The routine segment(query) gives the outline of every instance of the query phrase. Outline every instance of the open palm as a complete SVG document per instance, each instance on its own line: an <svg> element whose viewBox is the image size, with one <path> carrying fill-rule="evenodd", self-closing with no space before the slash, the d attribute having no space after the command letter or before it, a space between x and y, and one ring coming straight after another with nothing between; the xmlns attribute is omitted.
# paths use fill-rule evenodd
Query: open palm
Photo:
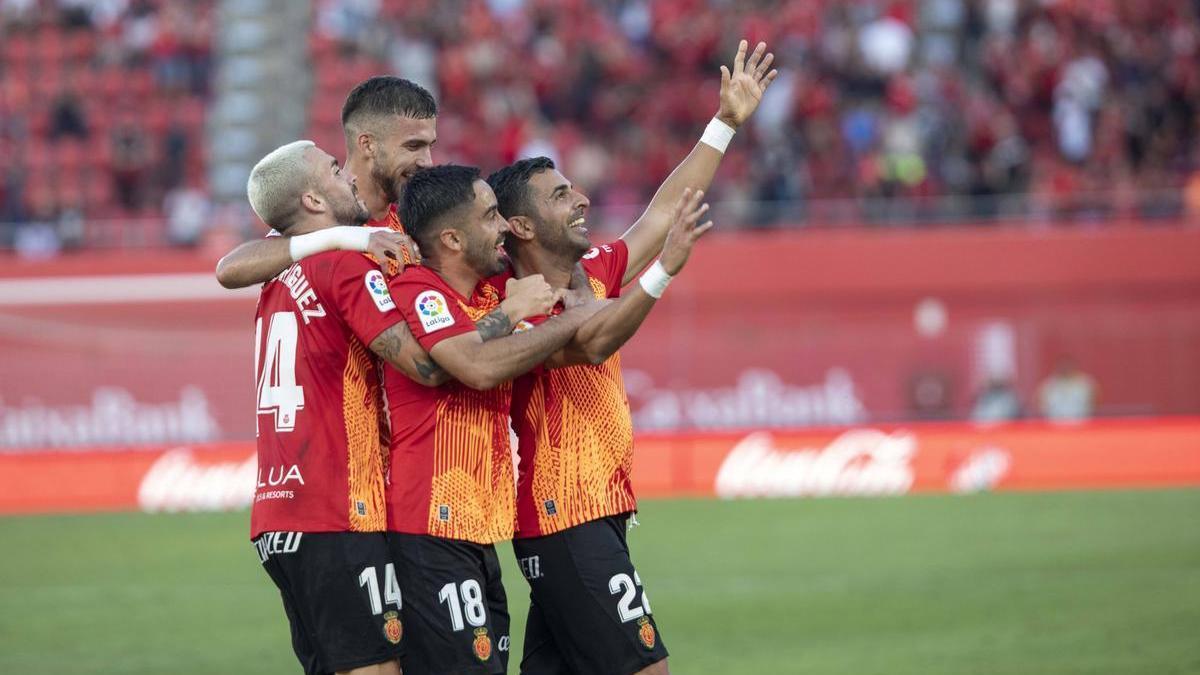
<svg viewBox="0 0 1200 675"><path fill-rule="evenodd" d="M717 118L736 129L756 110L768 86L778 76L778 70L769 69L774 59L773 53L766 53L766 44L761 41L747 59L748 41L741 40L731 70L725 66L721 66L722 76L720 94L720 105Z"/></svg>

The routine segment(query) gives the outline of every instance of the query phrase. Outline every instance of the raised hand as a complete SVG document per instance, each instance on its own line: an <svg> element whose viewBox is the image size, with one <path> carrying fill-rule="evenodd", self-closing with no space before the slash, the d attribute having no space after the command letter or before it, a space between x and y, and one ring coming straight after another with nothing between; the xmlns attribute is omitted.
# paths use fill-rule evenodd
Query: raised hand
<svg viewBox="0 0 1200 675"><path fill-rule="evenodd" d="M385 273L389 273L389 269L393 264L399 268L391 273L397 273L404 269L406 259L416 263L420 263L420 253L417 244L407 235L384 228L371 228L375 230L370 236L366 252L382 265Z"/></svg>
<svg viewBox="0 0 1200 675"><path fill-rule="evenodd" d="M759 43L747 59L748 42L741 39L734 61L732 71L725 66L721 66L720 106L716 117L736 130L756 110L768 86L774 81L778 74L776 69L769 69L774 59L773 53L766 53L766 43Z"/></svg>
<svg viewBox="0 0 1200 675"><path fill-rule="evenodd" d="M545 280L542 274L536 274L517 279L512 277L506 281L506 297L501 307L513 323L529 317L549 314L558 300L558 295Z"/></svg>
<svg viewBox="0 0 1200 675"><path fill-rule="evenodd" d="M674 207L671 225L660 257L660 261L665 271L672 276L678 274L686 263L694 245L713 225L712 220L696 225L709 209L708 203L701 203L704 195L704 191L687 188Z"/></svg>

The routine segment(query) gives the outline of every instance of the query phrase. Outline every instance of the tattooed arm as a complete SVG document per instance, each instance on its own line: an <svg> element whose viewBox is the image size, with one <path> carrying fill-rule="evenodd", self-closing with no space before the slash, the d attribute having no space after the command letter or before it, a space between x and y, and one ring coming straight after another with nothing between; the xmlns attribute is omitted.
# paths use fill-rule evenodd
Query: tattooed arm
<svg viewBox="0 0 1200 675"><path fill-rule="evenodd" d="M419 345L404 322L400 322L377 337L370 346L371 350L381 358L398 369L415 382L428 386L440 386L453 378L434 361ZM481 319L476 323L477 333L483 343L510 334L512 330L512 322L504 309L498 308Z"/></svg>
<svg viewBox="0 0 1200 675"><path fill-rule="evenodd" d="M484 342L511 334L513 327L513 323L505 309L501 307L493 311L476 322L477 333Z"/></svg>
<svg viewBox="0 0 1200 675"><path fill-rule="evenodd" d="M433 346L431 356L455 378L470 388L481 390L491 389L505 381L530 370L564 345L575 333L579 326L602 307L602 303L594 302L587 305L575 307L549 321L530 330L493 339L485 342L478 331L445 339Z"/></svg>
<svg viewBox="0 0 1200 675"><path fill-rule="evenodd" d="M419 344L404 321L400 321L385 331L372 341L370 348L375 354L417 383L433 387L443 384L451 379L450 375L438 366Z"/></svg>

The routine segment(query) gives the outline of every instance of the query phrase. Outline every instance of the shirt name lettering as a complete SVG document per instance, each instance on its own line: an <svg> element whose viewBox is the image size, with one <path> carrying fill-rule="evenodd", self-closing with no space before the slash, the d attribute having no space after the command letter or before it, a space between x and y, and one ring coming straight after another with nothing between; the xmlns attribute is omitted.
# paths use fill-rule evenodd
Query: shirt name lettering
<svg viewBox="0 0 1200 675"><path fill-rule="evenodd" d="M326 312L306 278L300 265L296 264L286 270L280 279L289 290L291 296L296 303L307 326L313 318L320 318L326 316Z"/></svg>

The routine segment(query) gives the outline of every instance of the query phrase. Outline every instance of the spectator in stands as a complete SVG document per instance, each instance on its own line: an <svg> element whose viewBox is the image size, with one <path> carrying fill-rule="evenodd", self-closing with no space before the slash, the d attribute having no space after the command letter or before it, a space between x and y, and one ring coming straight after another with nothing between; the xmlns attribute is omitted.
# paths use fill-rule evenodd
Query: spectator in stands
<svg viewBox="0 0 1200 675"><path fill-rule="evenodd" d="M908 384L909 412L912 418L926 420L943 420L952 418L952 401L950 380L946 374L937 370L923 370L913 374Z"/></svg>
<svg viewBox="0 0 1200 675"><path fill-rule="evenodd" d="M1000 377L994 377L987 381L977 394L971 414L971 420L978 422L996 422L1014 420L1020 418L1022 411L1020 400L1010 381Z"/></svg>
<svg viewBox="0 0 1200 675"><path fill-rule="evenodd" d="M49 136L53 141L66 137L73 137L81 139L87 139L89 135L89 130L80 98L77 92L69 86L60 91L51 108Z"/></svg>
<svg viewBox="0 0 1200 675"><path fill-rule="evenodd" d="M132 211L140 209L145 203L149 177L148 172L151 165L151 147L145 131L137 122L132 110L126 109L121 111L111 134L112 154L111 165L113 184L118 203L123 208Z"/></svg>
<svg viewBox="0 0 1200 675"><path fill-rule="evenodd" d="M212 205L200 177L192 175L186 185L178 187L168 192L164 202L164 210L167 216L168 239L174 245L194 246L198 244L210 224Z"/></svg>
<svg viewBox="0 0 1200 675"><path fill-rule="evenodd" d="M1042 416L1050 420L1063 421L1076 421L1088 419L1093 416L1097 392L1097 387L1093 378L1081 370L1072 358L1065 356L1059 359L1053 373L1042 382L1038 391L1039 410Z"/></svg>

